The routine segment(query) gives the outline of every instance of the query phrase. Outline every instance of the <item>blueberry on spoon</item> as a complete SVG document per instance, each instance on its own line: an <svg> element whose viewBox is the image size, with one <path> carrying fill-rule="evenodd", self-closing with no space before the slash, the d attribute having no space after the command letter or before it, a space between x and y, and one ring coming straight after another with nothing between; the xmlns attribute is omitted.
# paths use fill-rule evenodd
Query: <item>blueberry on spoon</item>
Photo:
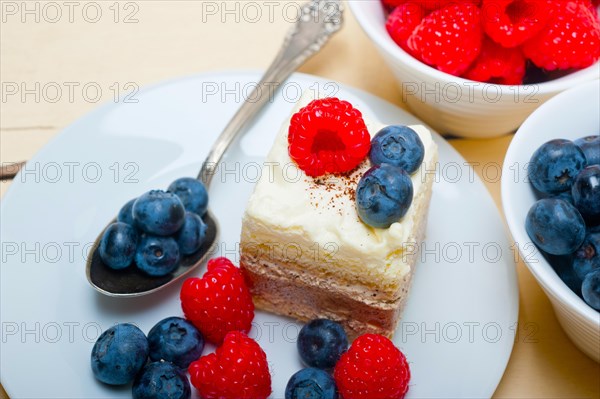
<svg viewBox="0 0 600 399"><path fill-rule="evenodd" d="M153 190L144 194L137 199L133 205L133 218L137 227L146 233L162 236L168 236L177 232L182 226L184 222L185 210L180 198L173 193L160 190Z"/></svg>
<svg viewBox="0 0 600 399"><path fill-rule="evenodd" d="M135 256L138 236L134 228L128 224L118 222L111 224L104 232L98 250L103 262L109 267L116 270L122 269L128 267L132 262Z"/></svg>
<svg viewBox="0 0 600 399"><path fill-rule="evenodd" d="M202 217L206 212L208 208L208 194L206 188L199 180L193 178L186 177L182 178L179 178L169 185L168 191L173 193L179 197L186 211L194 213Z"/></svg>
<svg viewBox="0 0 600 399"><path fill-rule="evenodd" d="M143 235L138 245L135 260L136 266L142 271L151 276L164 276L172 272L178 267L180 259L180 252L176 241L170 237Z"/></svg>

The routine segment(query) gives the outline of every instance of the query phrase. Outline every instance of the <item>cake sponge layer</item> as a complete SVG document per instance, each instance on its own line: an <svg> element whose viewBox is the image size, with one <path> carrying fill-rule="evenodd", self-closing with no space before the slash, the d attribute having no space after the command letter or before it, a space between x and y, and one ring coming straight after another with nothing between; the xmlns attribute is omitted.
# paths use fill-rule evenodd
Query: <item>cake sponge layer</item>
<svg viewBox="0 0 600 399"><path fill-rule="evenodd" d="M292 273L285 275L271 273L274 269L291 266L270 263L263 259L256 259L243 255L241 260L242 270L251 290L256 308L278 314L292 317L301 321L307 321L319 318L325 318L337 321L342 324L351 339L365 333L375 333L391 337L403 308L404 300L400 299L392 303L372 301L364 301L357 297L349 294L346 287L337 285L330 281L314 279Z"/></svg>

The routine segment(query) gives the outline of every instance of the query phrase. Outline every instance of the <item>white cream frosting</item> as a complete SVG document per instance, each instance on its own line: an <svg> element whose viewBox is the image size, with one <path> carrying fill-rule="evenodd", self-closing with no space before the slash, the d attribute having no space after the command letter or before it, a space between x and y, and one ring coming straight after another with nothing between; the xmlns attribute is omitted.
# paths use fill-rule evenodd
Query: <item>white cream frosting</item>
<svg viewBox="0 0 600 399"><path fill-rule="evenodd" d="M242 234L242 245L272 244L281 249L272 256L285 256L309 268L332 275L343 274L346 279L360 278L365 283L380 284L392 290L400 279L408 273L409 267L404 260L403 251L411 248L419 224L430 199L429 185L425 182L433 178L437 156L437 147L425 126L410 126L420 137L426 150L423 164L411 177L413 185L413 201L406 215L387 229L372 228L361 221L357 213L353 192L360 178L371 166L367 158L348 178L330 176L314 179L300 170L288 155L288 138L289 118L283 124L263 167L263 173L247 205ZM369 120L363 116L370 134L374 136L384 125ZM314 98L307 91L294 109L292 115Z"/></svg>

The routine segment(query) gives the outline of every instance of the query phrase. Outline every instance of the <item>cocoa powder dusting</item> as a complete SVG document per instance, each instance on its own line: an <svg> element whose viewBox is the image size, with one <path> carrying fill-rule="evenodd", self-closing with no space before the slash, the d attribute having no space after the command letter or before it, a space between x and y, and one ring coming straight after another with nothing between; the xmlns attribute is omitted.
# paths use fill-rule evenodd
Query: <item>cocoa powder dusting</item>
<svg viewBox="0 0 600 399"><path fill-rule="evenodd" d="M363 167L366 161L365 161L351 171L339 174L330 174L310 179L310 192L311 204L316 207L319 207L319 203L329 209L334 209L343 197L347 197L351 201L355 201L356 195L356 188L362 176ZM330 193L329 200L325 202L322 193L323 191ZM337 206L337 211L341 214L343 209Z"/></svg>

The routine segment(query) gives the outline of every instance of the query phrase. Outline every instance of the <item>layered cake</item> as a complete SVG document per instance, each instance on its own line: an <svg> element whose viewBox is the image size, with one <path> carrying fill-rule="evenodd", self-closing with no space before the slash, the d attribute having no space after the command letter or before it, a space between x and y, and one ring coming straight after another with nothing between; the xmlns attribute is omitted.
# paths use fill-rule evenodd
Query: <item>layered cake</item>
<svg viewBox="0 0 600 399"><path fill-rule="evenodd" d="M407 299L420 244L424 237L437 157L437 147L427 129L422 126L386 126L367 119L349 103L335 99L315 100L307 91L283 125L264 164L263 172L247 205L242 225L240 265L258 308L304 321L319 318L327 318L340 322L352 337L368 332L392 336ZM389 166L384 162L387 156L396 165Z"/></svg>

